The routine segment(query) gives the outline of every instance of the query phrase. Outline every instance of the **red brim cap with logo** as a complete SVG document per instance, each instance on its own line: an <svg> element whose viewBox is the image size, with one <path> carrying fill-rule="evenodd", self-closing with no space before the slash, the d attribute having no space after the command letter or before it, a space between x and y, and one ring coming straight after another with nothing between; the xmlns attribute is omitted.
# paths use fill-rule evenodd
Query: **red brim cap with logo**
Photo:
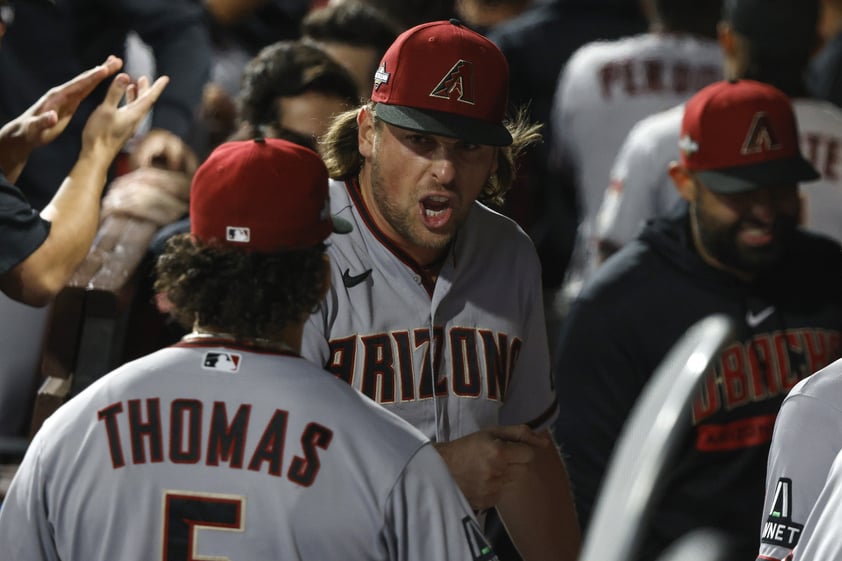
<svg viewBox="0 0 842 561"><path fill-rule="evenodd" d="M471 143L499 146L509 146L513 140L504 123L508 100L508 65L502 52L488 39L464 26L457 19L422 24L403 32L386 52L376 72L371 96L377 117L394 126L464 140Z"/></svg>
<svg viewBox="0 0 842 561"><path fill-rule="evenodd" d="M820 175L800 152L798 128L791 101L784 93L770 85L750 80L733 80L714 83L697 92L686 104L679 144L682 165L699 177L710 190L722 193L737 193L764 187L795 184L819 179Z"/></svg>
<svg viewBox="0 0 842 561"><path fill-rule="evenodd" d="M212 245L224 245L250 252L267 253L308 248L323 242L332 233L348 233L352 227L347 221L331 216L328 195L328 173L322 159L312 150L282 139L258 138L253 140L228 142L217 147L195 173L191 186L190 203L191 233L195 238Z"/></svg>

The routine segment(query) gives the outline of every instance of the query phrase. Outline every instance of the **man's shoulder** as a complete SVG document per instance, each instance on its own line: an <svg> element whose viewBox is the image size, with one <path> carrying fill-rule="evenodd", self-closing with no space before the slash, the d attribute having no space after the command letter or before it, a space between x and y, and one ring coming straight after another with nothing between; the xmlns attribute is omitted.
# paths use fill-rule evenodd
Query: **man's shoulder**
<svg viewBox="0 0 842 561"><path fill-rule="evenodd" d="M605 60L613 60L619 54L629 54L634 52L648 42L652 36L647 33L643 33L612 39L602 39L591 41L583 45L576 50L571 57L571 62L580 64L584 61L597 62Z"/></svg>
<svg viewBox="0 0 842 561"><path fill-rule="evenodd" d="M609 40L601 39L587 43L578 48L571 56L569 66L574 68L599 64L609 61L617 61L651 57L660 52L673 57L679 57L685 52L711 53L714 60L721 56L716 41L700 39L689 35L673 35L653 33L640 33Z"/></svg>
<svg viewBox="0 0 842 561"><path fill-rule="evenodd" d="M799 127L802 133L812 133L819 132L828 133L837 137L842 136L842 109L829 101L812 98L796 98L792 100Z"/></svg>
<svg viewBox="0 0 842 561"><path fill-rule="evenodd" d="M791 390L786 399L787 401L794 397L799 395L806 396L829 403L835 408L840 408L842 403L842 359L838 359L810 376L802 380Z"/></svg>
<svg viewBox="0 0 842 561"><path fill-rule="evenodd" d="M483 247L491 249L496 252L504 252L509 250L518 251L535 252L534 245L531 239L516 221L490 208L483 203L475 202L467 220L461 229L464 234L460 233L460 238L477 243Z"/></svg>
<svg viewBox="0 0 842 561"><path fill-rule="evenodd" d="M684 112L684 104L679 104L671 108L648 115L640 120L634 125L629 133L629 138L634 137L642 141L647 140L652 144L661 146L664 138L672 139L677 138L680 134L680 130Z"/></svg>
<svg viewBox="0 0 842 561"><path fill-rule="evenodd" d="M659 260L659 254L653 250L652 246L638 236L625 244L615 253L610 256L597 270L596 276L607 281L618 280L636 274L642 269L648 268L651 262Z"/></svg>
<svg viewBox="0 0 842 561"><path fill-rule="evenodd" d="M831 272L830 266L834 272L842 267L842 245L837 241L823 234L799 228L796 232L790 255L791 263L801 263L815 270L825 271L825 275Z"/></svg>

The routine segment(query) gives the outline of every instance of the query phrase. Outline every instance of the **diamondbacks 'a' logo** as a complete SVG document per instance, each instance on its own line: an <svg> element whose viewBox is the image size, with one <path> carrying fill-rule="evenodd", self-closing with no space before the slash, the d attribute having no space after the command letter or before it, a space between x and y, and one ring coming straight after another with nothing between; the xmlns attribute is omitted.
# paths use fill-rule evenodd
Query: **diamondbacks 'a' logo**
<svg viewBox="0 0 842 561"><path fill-rule="evenodd" d="M471 105L475 105L475 98L473 82L473 63L460 59L453 66L440 81L429 95L433 97L445 99L451 99L455 92L457 95L456 100Z"/></svg>
<svg viewBox="0 0 842 561"><path fill-rule="evenodd" d="M237 372L242 358L240 354L232 353L208 352L204 355L202 369L230 372Z"/></svg>
<svg viewBox="0 0 842 561"><path fill-rule="evenodd" d="M764 112L757 112L754 117L742 147L741 152L745 155L771 151L780 149L781 147L778 137L772 126L768 115Z"/></svg>
<svg viewBox="0 0 842 561"><path fill-rule="evenodd" d="M499 561L492 548L487 542L478 524L472 516L467 516L462 519L463 528L468 543L472 561Z"/></svg>
<svg viewBox="0 0 842 561"><path fill-rule="evenodd" d="M779 478L776 486L774 500L766 522L763 529L762 542L792 549L797 543L803 529L803 524L798 524L792 520L792 502L793 486L790 478Z"/></svg>

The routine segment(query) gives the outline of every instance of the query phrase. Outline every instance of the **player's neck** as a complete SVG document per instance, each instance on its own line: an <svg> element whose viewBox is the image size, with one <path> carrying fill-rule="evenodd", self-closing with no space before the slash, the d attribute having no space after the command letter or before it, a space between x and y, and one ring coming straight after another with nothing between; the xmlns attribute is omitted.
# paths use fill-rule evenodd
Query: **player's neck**
<svg viewBox="0 0 842 561"><path fill-rule="evenodd" d="M248 337L226 331L215 326L203 325L196 323L193 327L193 331L182 338L186 341L209 340L222 340L263 350L300 354L303 325L289 326L284 329L276 336L263 338L253 337Z"/></svg>
<svg viewBox="0 0 842 561"><path fill-rule="evenodd" d="M445 262L448 254L447 250L445 250L433 262L426 264L422 264L422 268L427 275L435 282L437 280L439 273Z"/></svg>

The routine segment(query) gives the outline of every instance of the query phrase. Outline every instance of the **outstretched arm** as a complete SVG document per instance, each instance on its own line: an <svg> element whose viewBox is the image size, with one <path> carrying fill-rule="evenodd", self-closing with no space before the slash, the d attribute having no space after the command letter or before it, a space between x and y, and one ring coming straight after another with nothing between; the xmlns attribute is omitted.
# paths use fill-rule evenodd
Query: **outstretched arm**
<svg viewBox="0 0 842 561"><path fill-rule="evenodd" d="M42 218L52 222L49 235L43 244L28 257L0 278L0 289L11 297L31 305L44 305L60 291L88 252L99 222L99 206L108 168L114 158L169 82L167 77L160 78L150 86L146 78L142 78L134 85L127 74L120 74L113 81L103 102L90 116L82 133L82 148L78 160L52 200L41 213ZM57 111L56 126L62 122L62 112ZM51 133L37 137L49 142ZM118 106L125 93L128 104Z"/></svg>

